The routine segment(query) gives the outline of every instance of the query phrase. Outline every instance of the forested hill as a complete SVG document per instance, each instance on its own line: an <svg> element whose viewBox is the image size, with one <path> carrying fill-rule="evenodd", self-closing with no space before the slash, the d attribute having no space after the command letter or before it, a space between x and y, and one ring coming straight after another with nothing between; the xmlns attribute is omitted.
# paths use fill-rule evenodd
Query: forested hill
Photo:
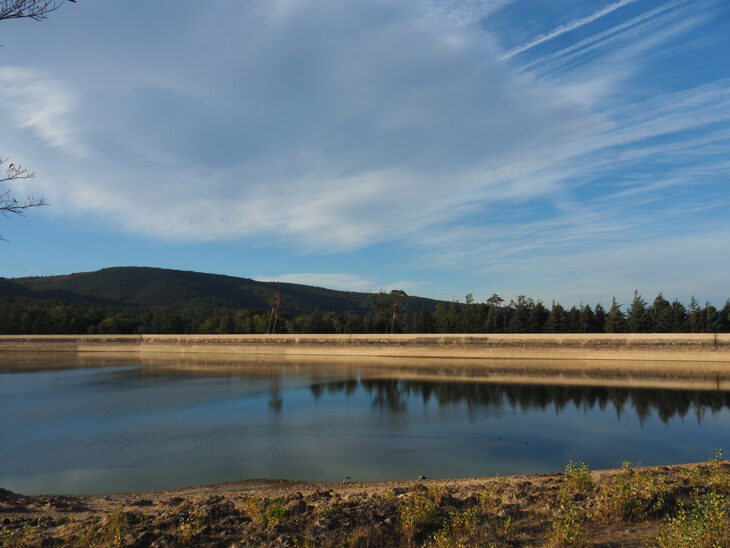
<svg viewBox="0 0 730 548"><path fill-rule="evenodd" d="M71 302L132 306L163 306L173 308L183 308L209 305L219 307L243 309L266 309L270 306L269 301L278 291L281 295L281 312L290 315L310 313L316 308L341 314L348 310L362 315L372 310L371 298L373 294L334 290L299 284L257 281L250 279L222 275L146 267L114 267L92 272L53 276L0 279L0 296L26 298L55 299ZM424 306L432 312L439 301L410 295L405 302L407 311L418 312Z"/></svg>

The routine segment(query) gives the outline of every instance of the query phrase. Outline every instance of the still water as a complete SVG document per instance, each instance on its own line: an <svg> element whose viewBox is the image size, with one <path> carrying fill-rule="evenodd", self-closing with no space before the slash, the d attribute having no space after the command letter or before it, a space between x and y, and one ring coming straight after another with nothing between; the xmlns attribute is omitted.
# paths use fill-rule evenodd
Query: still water
<svg viewBox="0 0 730 548"><path fill-rule="evenodd" d="M594 469L620 466L626 459L650 465L707 460L719 445L730 449L730 393L719 390L673 390L456 381L389 374L389 369L316 367L263 367L185 368L120 362L114 366L13 367L0 363L0 487L23 493L90 493L153 490L255 478L284 478L326 481L412 479L420 475L431 477L465 477L563 470L568 460L584 460Z"/></svg>

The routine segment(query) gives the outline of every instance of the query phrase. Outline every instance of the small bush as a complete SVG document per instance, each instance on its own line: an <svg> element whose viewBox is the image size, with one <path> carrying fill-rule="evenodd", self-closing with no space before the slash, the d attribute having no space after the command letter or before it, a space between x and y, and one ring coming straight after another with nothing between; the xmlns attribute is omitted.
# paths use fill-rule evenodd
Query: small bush
<svg viewBox="0 0 730 548"><path fill-rule="evenodd" d="M269 501L266 507L266 514L267 526L273 527L283 522L285 515L285 510L282 503L279 499L274 499Z"/></svg>
<svg viewBox="0 0 730 548"><path fill-rule="evenodd" d="M431 541L426 546L437 548L447 548L465 546L470 545L469 541L469 536L475 534L479 521L476 508L461 510L455 508L451 508L441 528L432 536Z"/></svg>
<svg viewBox="0 0 730 548"><path fill-rule="evenodd" d="M406 536L411 539L415 539L418 536L424 534L436 525L436 505L434 501L424 493L416 492L412 498L403 503L398 506L398 510L401 526Z"/></svg>
<svg viewBox="0 0 730 548"><path fill-rule="evenodd" d="M708 464L708 482L713 489L730 494L730 473L723 458L722 448L718 447L715 454L714 458L709 459Z"/></svg>
<svg viewBox="0 0 730 548"><path fill-rule="evenodd" d="M564 481L558 493L557 507L554 513L549 534L549 544L552 546L582 546L587 545L588 537L588 517L586 513L573 498L568 487Z"/></svg>
<svg viewBox="0 0 730 548"><path fill-rule="evenodd" d="M253 495L244 497L241 502L244 511L251 519L253 523L266 529L268 523L265 510L265 503L258 497Z"/></svg>
<svg viewBox="0 0 730 548"><path fill-rule="evenodd" d="M255 496L247 496L242 500L242 504L244 511L251 519L256 524L263 528L273 527L283 522L285 515L285 510L282 503L279 499L265 500Z"/></svg>
<svg viewBox="0 0 730 548"><path fill-rule="evenodd" d="M489 514L496 511L499 505L499 503L495 495L496 491L501 487L500 483L493 482L485 486L483 490L479 495L479 508L482 514Z"/></svg>
<svg viewBox="0 0 730 548"><path fill-rule="evenodd" d="M713 490L707 495L693 508L689 510L681 505L675 517L665 518L660 525L656 543L662 548L721 548L730 545L730 517L728 513L728 498Z"/></svg>
<svg viewBox="0 0 730 548"><path fill-rule="evenodd" d="M189 543L198 537L203 531L205 527L205 515L202 509L194 505L185 515L180 517L179 522L179 536L184 542Z"/></svg>
<svg viewBox="0 0 730 548"><path fill-rule="evenodd" d="M582 493L589 493L593 488L593 484L588 465L583 462L577 463L571 460L566 467L563 481L569 487Z"/></svg>
<svg viewBox="0 0 730 548"><path fill-rule="evenodd" d="M40 528L32 526L26 523L21 529L4 529L0 530L0 545L4 548L10 548L31 546L37 543L40 537Z"/></svg>
<svg viewBox="0 0 730 548"><path fill-rule="evenodd" d="M116 548L126 546L125 538L127 533L127 525L122 506L120 506L112 513L105 516L104 523L105 535L103 535L108 542L110 544Z"/></svg>
<svg viewBox="0 0 730 548"><path fill-rule="evenodd" d="M594 509L594 520L600 523L623 523L643 519L657 513L665 506L666 483L663 477L651 471L641 471L631 468L631 461L624 461L621 471L611 483L603 484L597 497Z"/></svg>

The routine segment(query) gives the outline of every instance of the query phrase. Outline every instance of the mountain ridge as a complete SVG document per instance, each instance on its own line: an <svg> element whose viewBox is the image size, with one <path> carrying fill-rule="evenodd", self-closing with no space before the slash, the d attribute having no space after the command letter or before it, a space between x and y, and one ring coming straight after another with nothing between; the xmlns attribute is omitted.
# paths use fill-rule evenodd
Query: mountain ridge
<svg viewBox="0 0 730 548"><path fill-rule="evenodd" d="M279 292L282 297L281 313L289 314L309 313L316 309L341 313L349 310L362 314L372 309L372 297L378 293L346 291L294 283L257 281L250 278L185 270L168 269L156 267L118 266L87 272L79 272L59 275L12 278L0 278L0 296L41 299L55 299L71 302L142 307L157 306L176 308L205 305L227 308L262 309L269 308L269 299ZM409 296L405 304L408 311L420 311L423 306L432 311L440 301L423 297Z"/></svg>

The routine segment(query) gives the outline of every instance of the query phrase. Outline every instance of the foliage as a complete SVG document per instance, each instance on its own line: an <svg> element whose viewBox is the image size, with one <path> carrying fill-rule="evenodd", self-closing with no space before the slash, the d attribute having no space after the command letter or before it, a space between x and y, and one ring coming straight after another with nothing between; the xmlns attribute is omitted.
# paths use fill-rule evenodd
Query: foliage
<svg viewBox="0 0 730 548"><path fill-rule="evenodd" d="M462 510L455 508L450 508L447 516L439 530L433 534L430 541L425 545L441 548L467 546L469 545L468 540L469 535L473 533L478 526L479 522L476 507Z"/></svg>
<svg viewBox="0 0 730 548"><path fill-rule="evenodd" d="M577 463L571 459L565 469L565 474L563 480L565 486L583 493L587 493L593 489L593 484L588 465L583 462Z"/></svg>
<svg viewBox="0 0 730 548"><path fill-rule="evenodd" d="M727 496L719 494L714 489L698 501L695 506L688 509L681 504L676 516L663 518L656 539L657 545L662 548L721 548L730 545L730 516L728 512L729 502Z"/></svg>
<svg viewBox="0 0 730 548"><path fill-rule="evenodd" d="M330 290L301 285L264 282L226 276L152 268L124 267L63 276L0 279L0 334L264 334L272 329L276 318L276 333L346 334L353 333L501 333L505 332L534 333L616 333L629 331L625 316L615 298L607 313L599 303L593 308L586 304L566 309L555 301L549 310L539 301L521 295L504 307L500 296L494 295L484 303L477 303L467 294L468 304L438 301L405 295L401 290L368 294ZM688 310L676 300L670 306L660 293L648 309L637 292L630 313L632 326L637 330L684 332L730 331L730 299L720 312L708 302L702 308L693 297ZM281 304L273 307L278 293Z"/></svg>
<svg viewBox="0 0 730 548"><path fill-rule="evenodd" d="M179 522L179 536L184 543L189 543L201 535L205 527L205 515L203 509L194 505L186 514L180 517Z"/></svg>
<svg viewBox="0 0 730 548"><path fill-rule="evenodd" d="M419 491L410 498L398 505L398 511L401 527L405 535L412 540L427 533L431 529L437 525L437 505L427 494Z"/></svg>
<svg viewBox="0 0 730 548"><path fill-rule="evenodd" d="M269 527L273 527L281 523L285 516L285 510L280 500L276 499L266 500L253 495L245 497L242 501L242 505L245 512L251 519L256 524L265 529Z"/></svg>
<svg viewBox="0 0 730 548"><path fill-rule="evenodd" d="M588 527L588 516L573 497L571 491L570 480L565 476L558 492L557 502L548 536L549 544L553 546L582 546L587 545L589 536Z"/></svg>
<svg viewBox="0 0 730 548"><path fill-rule="evenodd" d="M39 540L41 533L40 528L26 523L22 528L14 529L0 529L0 546L3 548L20 548L28 546L34 546Z"/></svg>
<svg viewBox="0 0 730 548"><path fill-rule="evenodd" d="M652 471L632 468L630 461L624 461L621 471L612 483L602 485L597 497L594 509L594 520L600 523L623 523L643 519L659 512L665 505L666 484L663 477Z"/></svg>

